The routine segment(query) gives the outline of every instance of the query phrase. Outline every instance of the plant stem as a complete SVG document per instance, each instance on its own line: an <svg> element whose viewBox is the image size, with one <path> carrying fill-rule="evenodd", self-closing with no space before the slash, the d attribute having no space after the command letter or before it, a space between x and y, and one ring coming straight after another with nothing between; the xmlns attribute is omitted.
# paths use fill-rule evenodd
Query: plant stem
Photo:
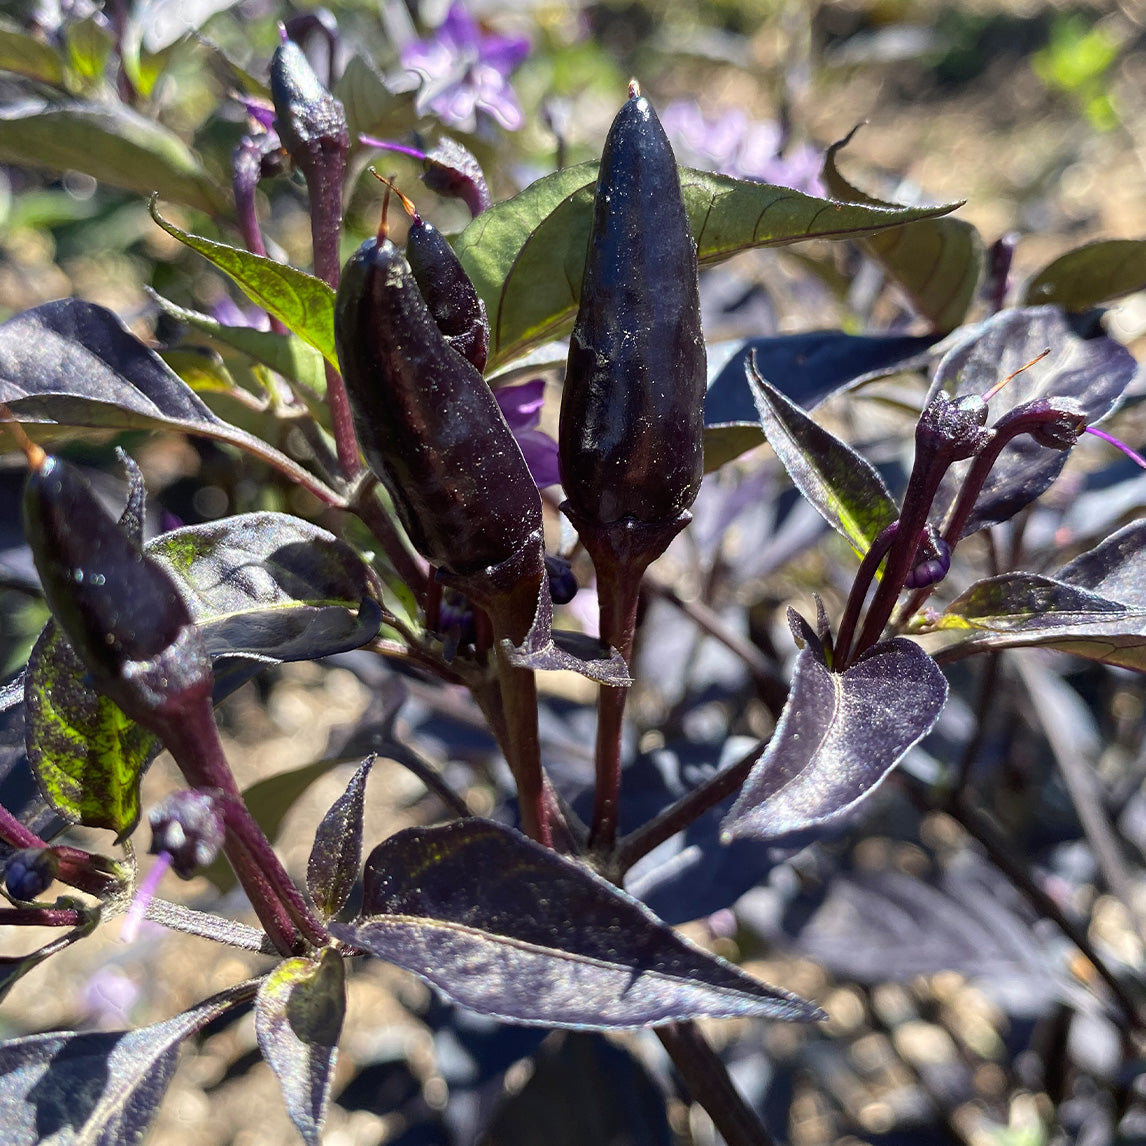
<svg viewBox="0 0 1146 1146"><path fill-rule="evenodd" d="M833 662L841 667L846 666L852 639L862 606L879 565L887 554L898 532L900 522L894 521L883 529L873 542L863 559L854 579L840 624L834 647Z"/></svg>
<svg viewBox="0 0 1146 1146"><path fill-rule="evenodd" d="M222 750L208 695L195 700L193 708L164 721L163 742L192 786L222 790L227 833L223 848L254 909L280 953L295 954L308 942L320 947L328 943L328 935L310 910L246 806Z"/></svg>
<svg viewBox="0 0 1146 1146"><path fill-rule="evenodd" d="M617 871L622 874L655 848L686 827L740 788L767 745L766 741L756 746L742 758L714 775L620 840L616 853Z"/></svg>
<svg viewBox="0 0 1146 1146"><path fill-rule="evenodd" d="M53 849L60 865L56 878L65 883L98 898L102 898L120 882L112 872L102 872L92 867L90 854L74 847L54 847L30 830L5 808L0 805L0 840L14 849Z"/></svg>
<svg viewBox="0 0 1146 1146"><path fill-rule="evenodd" d="M611 856L617 840L623 727L623 718L629 689L603 685L599 688L595 755L595 803L589 841L590 850L601 856ZM628 561L602 562L597 562L600 637L603 642L617 649L627 664L631 665L643 564L635 570Z"/></svg>
<svg viewBox="0 0 1146 1146"><path fill-rule="evenodd" d="M656 1028L657 1035L672 1059L692 1097L707 1111L716 1127L729 1146L775 1146L775 1141L735 1087L725 1067L694 1022L679 1022Z"/></svg>
<svg viewBox="0 0 1146 1146"><path fill-rule="evenodd" d="M495 641L496 664L503 708L505 734L503 748L517 787L523 832L548 847L553 843L549 812L545 798L539 743L536 681L533 670L514 666L509 662L501 638Z"/></svg>
<svg viewBox="0 0 1146 1146"><path fill-rule="evenodd" d="M28 907L26 908L0 908L0 926L22 926L73 927L80 926L91 919L90 915L82 909L70 908L50 908Z"/></svg>

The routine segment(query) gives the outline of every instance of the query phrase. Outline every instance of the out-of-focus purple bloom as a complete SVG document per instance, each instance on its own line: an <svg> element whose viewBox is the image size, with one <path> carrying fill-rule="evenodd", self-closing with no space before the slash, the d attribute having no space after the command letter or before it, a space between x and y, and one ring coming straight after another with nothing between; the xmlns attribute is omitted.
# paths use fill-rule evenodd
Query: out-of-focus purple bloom
<svg viewBox="0 0 1146 1146"><path fill-rule="evenodd" d="M508 78L529 52L529 41L521 37L508 37L485 32L457 0L451 6L445 20L432 37L409 43L401 52L401 64L421 76L422 84L417 100L417 109L420 115L428 109L445 122L467 132L475 131L479 112L487 114L508 130L517 130L523 123L522 110Z"/></svg>
<svg viewBox="0 0 1146 1146"><path fill-rule="evenodd" d="M208 310L211 316L224 326L233 327L248 327L260 330L266 330L270 327L267 315L256 307L243 308L228 295L224 294L218 297Z"/></svg>
<svg viewBox="0 0 1146 1146"><path fill-rule="evenodd" d="M544 379L534 379L525 383L495 389L494 394L509 427L518 442L535 483L539 489L560 483L557 442L538 428L543 401Z"/></svg>
<svg viewBox="0 0 1146 1146"><path fill-rule="evenodd" d="M822 160L820 150L805 144L798 144L779 154L784 142L782 128L776 122L752 120L740 109L730 109L716 115L707 115L694 100L679 100L667 105L660 119L681 163L704 168L711 168L736 177L790 187L812 195L823 196L825 192L819 176Z"/></svg>
<svg viewBox="0 0 1146 1146"><path fill-rule="evenodd" d="M142 996L140 987L121 967L109 963L96 971L82 988L80 1002L86 1013L87 1021L101 1029L117 1029L131 1026L131 1011Z"/></svg>

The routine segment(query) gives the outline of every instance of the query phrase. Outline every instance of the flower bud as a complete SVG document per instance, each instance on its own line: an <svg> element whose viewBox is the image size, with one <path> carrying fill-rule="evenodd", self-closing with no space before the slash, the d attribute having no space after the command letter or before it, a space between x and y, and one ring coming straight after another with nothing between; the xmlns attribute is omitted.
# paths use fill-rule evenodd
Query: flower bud
<svg viewBox="0 0 1146 1146"><path fill-rule="evenodd" d="M1087 414L1077 399L1053 396L1036 399L1012 408L996 424L993 429L1009 438L1027 432L1038 444L1057 450L1067 450L1075 445L1079 436L1087 429Z"/></svg>
<svg viewBox="0 0 1146 1146"><path fill-rule="evenodd" d="M950 548L947 542L929 525L917 549L916 562L904 580L904 588L910 590L928 587L944 579L950 568Z"/></svg>
<svg viewBox="0 0 1146 1146"><path fill-rule="evenodd" d="M328 163L333 155L340 162L350 144L344 107L322 84L299 45L287 38L275 51L270 70L270 86L276 114L275 127L279 138L296 165L308 175L316 165Z"/></svg>
<svg viewBox="0 0 1146 1146"><path fill-rule="evenodd" d="M187 789L172 793L148 813L152 833L151 854L169 853L173 870L183 879L190 879L196 872L212 863L222 848L225 835L224 817L218 805L218 793L203 789Z"/></svg>
<svg viewBox="0 0 1146 1146"><path fill-rule="evenodd" d="M52 848L29 848L14 852L9 858L4 869L5 887L14 899L25 901L37 900L57 878L58 861Z"/></svg>
<svg viewBox="0 0 1146 1146"><path fill-rule="evenodd" d="M672 149L654 110L632 85L633 94L615 117L602 156L579 308L571 341L560 418L560 459L562 483L576 524L607 525L627 519L645 525L658 525L678 518L694 501L703 476L703 404L706 382L706 358L701 326L696 253Z"/></svg>
<svg viewBox="0 0 1146 1146"><path fill-rule="evenodd" d="M988 411L988 405L977 394L954 398L939 390L923 411L916 428L917 453L934 453L946 465L972 457L984 448L993 434L985 428Z"/></svg>

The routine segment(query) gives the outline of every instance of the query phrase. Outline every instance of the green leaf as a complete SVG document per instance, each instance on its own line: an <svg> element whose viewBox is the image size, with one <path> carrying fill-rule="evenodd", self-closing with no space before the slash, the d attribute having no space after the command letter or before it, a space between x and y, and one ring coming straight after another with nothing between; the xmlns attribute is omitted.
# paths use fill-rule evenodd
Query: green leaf
<svg viewBox="0 0 1146 1146"><path fill-rule="evenodd" d="M880 532L898 517L898 508L878 473L870 463L845 443L817 424L798 406L760 376L750 361L748 377L766 437L796 486L827 522L847 539L861 556L865 554Z"/></svg>
<svg viewBox="0 0 1146 1146"><path fill-rule="evenodd" d="M161 748L157 739L128 718L111 700L95 692L87 682L85 667L54 623L49 621L32 651L25 680L28 759L38 786L55 811L70 822L109 829L122 839L133 829L140 815L139 783L143 772Z"/></svg>
<svg viewBox="0 0 1146 1146"><path fill-rule="evenodd" d="M143 194L158 191L169 199L216 216L227 211L226 197L183 141L166 127L122 105L75 102L58 104L30 101L0 108L0 162L58 171L79 170L108 185Z"/></svg>
<svg viewBox="0 0 1146 1146"><path fill-rule="evenodd" d="M983 244L977 230L965 220L946 218L927 218L892 231L872 236L864 240L863 245L907 294L914 308L931 322L936 332L949 333L961 323L973 299L984 264ZM895 206L865 194L847 182L836 167L836 155L851 139L854 131L843 140L829 147L824 160L822 175L831 195L848 203L887 208Z"/></svg>
<svg viewBox="0 0 1146 1146"><path fill-rule="evenodd" d="M287 1111L307 1146L319 1146L337 1058L337 1045L345 1012L345 982L342 956L332 948L326 948L317 963L303 957L284 960L267 977L258 993L255 1009L255 1029L260 1050L279 1080Z"/></svg>
<svg viewBox="0 0 1146 1146"><path fill-rule="evenodd" d="M325 394L326 381L323 355L294 334L285 335L241 326L228 326L205 314L179 306L154 292L149 292L162 310L173 318L207 334L214 339L245 354L320 398Z"/></svg>
<svg viewBox="0 0 1146 1146"><path fill-rule="evenodd" d="M189 248L198 252L233 279L253 302L281 321L296 335L316 350L336 368L338 364L334 338L334 293L326 283L289 265L183 231L162 217L157 208L157 196L152 196L149 205L151 215L158 225Z"/></svg>
<svg viewBox="0 0 1146 1146"><path fill-rule="evenodd" d="M65 27L64 34L69 70L78 81L78 87L84 91L97 92L104 78L109 58L114 47L114 38L106 19L98 19L93 16L82 20L69 22Z"/></svg>
<svg viewBox="0 0 1146 1146"><path fill-rule="evenodd" d="M510 200L495 205L468 224L456 243L456 251L487 307L491 325L490 369L524 354L532 346L563 333L572 323L578 303L595 197L597 164L588 162L544 177ZM913 208L843 204L812 197L794 190L681 168L682 190L702 265L716 264L752 247L785 244L812 238L858 237L904 223L945 214L959 205Z"/></svg>
<svg viewBox="0 0 1146 1146"><path fill-rule="evenodd" d="M64 79L63 63L57 52L48 44L24 32L10 22L4 21L0 23L0 70L13 72L44 83L61 87Z"/></svg>
<svg viewBox="0 0 1146 1146"><path fill-rule="evenodd" d="M1055 304L1069 311L1080 311L1146 288L1146 240L1129 240L1113 239L1093 242L1070 251L1054 260L1037 273L1026 288L1025 301L1029 305Z"/></svg>

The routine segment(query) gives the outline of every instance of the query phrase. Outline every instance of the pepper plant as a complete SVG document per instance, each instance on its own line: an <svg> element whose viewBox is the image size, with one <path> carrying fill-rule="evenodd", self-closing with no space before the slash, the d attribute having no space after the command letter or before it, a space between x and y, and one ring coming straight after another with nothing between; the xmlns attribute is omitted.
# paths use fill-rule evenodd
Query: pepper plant
<svg viewBox="0 0 1146 1146"><path fill-rule="evenodd" d="M720 915L777 875L835 863L889 805L952 817L1093 965L1092 996L1134 1048L1143 1034L1139 978L1114 972L1069 916L1011 856L975 794L984 723L1006 649L1041 647L1140 673L1146 620L1140 482L1119 477L1123 508L1081 522L1054 485L1089 432L1118 408L1137 366L1092 308L1146 283L1142 242L1082 248L1049 265L1016 300L1006 288L1008 245L993 248L990 296L968 322L986 262L980 237L947 206L906 207L873 199L844 181L831 148L821 174L831 198L680 167L651 101L630 83L597 162L560 168L495 204L476 158L453 140L422 151L352 131L339 98L334 33L324 79L286 29L268 67L270 101L248 84L249 127L232 156L233 242L176 225L171 207L214 208L226 199L205 169L154 165L153 224L224 272L270 320L267 331L226 322L155 296L161 314L243 356L260 393L222 382L258 431L235 424L108 309L74 298L43 304L0 325L0 390L7 446L24 451L24 535L51 615L22 674L5 687L0 832L5 854L5 927L59 927L62 937L2 964L4 994L33 968L122 915L130 937L144 919L267 956L267 970L166 1020L134 1031L33 1033L0 1044L3 1141L138 1141L153 1121L183 1042L254 1003L256 1037L303 1141L321 1141L345 1009L345 978L362 960L384 960L426 979L450 1005L540 1031L655 1030L683 1086L730 1144L765 1143L786 1132L733 1077L697 1021L736 1018L816 1024L825 1011L682 936L674 925ZM212 707L270 664L350 655L347 662L376 683L384 711L369 728L372 749L317 827L306 873L289 873L230 769ZM698 272L752 249L813 239L857 243L909 300L925 334L768 336L706 355ZM316 507L309 516L264 509L144 535L148 491L126 452L127 507L113 514L57 443L83 430L174 431L226 446ZM463 790L476 774L425 759L399 720L406 680L432 696L465 694L508 768L492 816L472 815ZM668 673L658 631L692 625L722 647L734 665L714 732L689 674L659 725L631 710L644 676ZM289 169L305 187L314 260L309 271L270 256L256 190ZM412 769L426 786L424 825L364 841L369 775L376 755ZM208 872L219 855L228 862L260 926L162 899L163 875ZM567 735L546 682L559 669L591 681L593 749ZM713 606L778 569L797 570L766 616L739 632ZM439 199L371 181L363 161L395 149L416 152ZM140 779L162 748L169 751L187 787L144 809ZM345 259L345 204L372 191L377 231ZM562 379L556 443L537 430L542 375ZM473 217L450 242L423 212L452 195ZM884 403L889 430L853 445L843 424ZM1036 663L1023 684L1049 714L1063 685ZM104 850L53 842L69 823L113 833ZM950 690L981 710L975 730L943 725ZM580 579L598 611L589 633L569 608ZM1087 465L1101 475L1119 456L1093 431ZM506 1108L455 1139L506 1133ZM135 856L147 834L156 862L141 881ZM666 582L665 554L700 593ZM663 1102L646 1140L670 1140ZM831 568L806 590L817 556ZM740 720L749 702L767 730Z"/></svg>

